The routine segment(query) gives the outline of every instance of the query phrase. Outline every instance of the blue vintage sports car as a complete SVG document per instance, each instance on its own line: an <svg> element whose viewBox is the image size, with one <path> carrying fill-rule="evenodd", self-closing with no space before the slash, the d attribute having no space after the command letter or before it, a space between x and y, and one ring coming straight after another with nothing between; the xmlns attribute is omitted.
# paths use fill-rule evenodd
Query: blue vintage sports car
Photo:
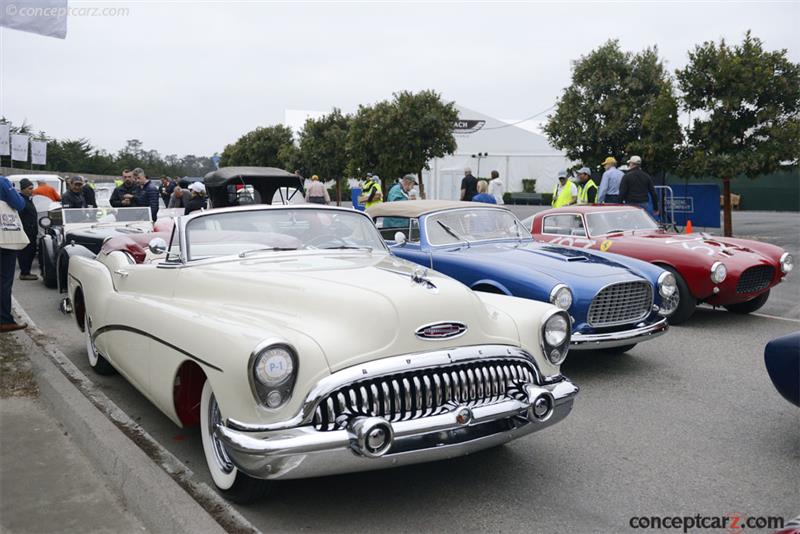
<svg viewBox="0 0 800 534"><path fill-rule="evenodd" d="M572 349L598 349L616 353L626 352L638 343L665 333L668 327L666 319L678 306L678 293L674 276L660 267L638 260L617 255L534 242L529 232L511 211L505 207L463 202L422 200L382 203L367 210L394 253L400 257L449 275L475 290L492 292L549 302L569 312L573 321Z"/></svg>

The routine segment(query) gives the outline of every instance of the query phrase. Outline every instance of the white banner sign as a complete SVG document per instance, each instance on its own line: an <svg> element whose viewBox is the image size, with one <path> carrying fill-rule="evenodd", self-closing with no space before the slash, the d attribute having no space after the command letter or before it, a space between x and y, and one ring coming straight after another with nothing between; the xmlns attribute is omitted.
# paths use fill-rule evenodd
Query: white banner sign
<svg viewBox="0 0 800 534"><path fill-rule="evenodd" d="M38 165L46 165L47 141L35 140L31 142L31 163Z"/></svg>
<svg viewBox="0 0 800 534"><path fill-rule="evenodd" d="M0 156L8 156L10 153L10 123L0 123Z"/></svg>
<svg viewBox="0 0 800 534"><path fill-rule="evenodd" d="M29 136L18 134L11 135L11 156L12 160L26 162L28 159L28 150Z"/></svg>
<svg viewBox="0 0 800 534"><path fill-rule="evenodd" d="M19 30L63 39L66 37L68 8L67 0L4 0L0 5L0 25Z"/></svg>

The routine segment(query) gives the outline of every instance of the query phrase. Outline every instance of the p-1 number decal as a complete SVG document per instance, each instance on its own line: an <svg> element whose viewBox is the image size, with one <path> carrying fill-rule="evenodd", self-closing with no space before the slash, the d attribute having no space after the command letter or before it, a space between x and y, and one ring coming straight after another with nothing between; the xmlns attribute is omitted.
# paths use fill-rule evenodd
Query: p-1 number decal
<svg viewBox="0 0 800 534"><path fill-rule="evenodd" d="M552 239L549 243L554 244L565 246L573 247L586 248L590 248L596 245L596 240L587 239L587 238L568 236L560 236Z"/></svg>
<svg viewBox="0 0 800 534"><path fill-rule="evenodd" d="M667 244L679 244L685 249L699 253L704 253L709 256L713 256L715 254L715 250L711 247L704 244L699 244L704 241L704 237L700 236L696 237L678 237L666 239L664 243Z"/></svg>

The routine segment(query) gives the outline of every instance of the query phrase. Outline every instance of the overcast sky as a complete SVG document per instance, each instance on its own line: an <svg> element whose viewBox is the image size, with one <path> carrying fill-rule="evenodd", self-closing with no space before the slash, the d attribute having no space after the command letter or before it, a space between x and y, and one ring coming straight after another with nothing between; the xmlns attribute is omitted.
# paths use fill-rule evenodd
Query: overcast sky
<svg viewBox="0 0 800 534"><path fill-rule="evenodd" d="M688 48L707 40L740 41L748 28L771 49L788 48L791 61L800 62L800 3L736 2L379 3L305 2L70 2L71 6L125 6L130 14L120 17L70 17L65 41L0 28L0 113L17 124L25 120L56 138L88 137L96 146L115 152L133 137L164 154L210 155L253 128L282 122L285 109L327 110L335 106L349 112L364 104L391 97L392 91L433 89L464 106L501 118L525 118L552 105L570 79L570 62L611 38L618 38L624 50L637 51L656 44L672 70L686 64Z"/></svg>

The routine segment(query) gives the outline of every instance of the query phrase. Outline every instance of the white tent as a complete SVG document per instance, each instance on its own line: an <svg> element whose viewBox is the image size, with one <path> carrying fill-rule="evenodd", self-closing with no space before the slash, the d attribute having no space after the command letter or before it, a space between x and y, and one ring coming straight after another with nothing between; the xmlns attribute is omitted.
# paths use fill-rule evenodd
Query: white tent
<svg viewBox="0 0 800 534"><path fill-rule="evenodd" d="M454 129L457 147L453 155L434 159L429 162L430 170L422 172L427 197L434 199L458 199L464 167L470 167L477 178L488 178L492 170L498 170L508 192L522 192L522 179L537 179L536 192L551 192L555 184L558 171L570 167L570 162L563 153L553 148L544 136L504 122L497 119L457 105L459 120Z"/></svg>

